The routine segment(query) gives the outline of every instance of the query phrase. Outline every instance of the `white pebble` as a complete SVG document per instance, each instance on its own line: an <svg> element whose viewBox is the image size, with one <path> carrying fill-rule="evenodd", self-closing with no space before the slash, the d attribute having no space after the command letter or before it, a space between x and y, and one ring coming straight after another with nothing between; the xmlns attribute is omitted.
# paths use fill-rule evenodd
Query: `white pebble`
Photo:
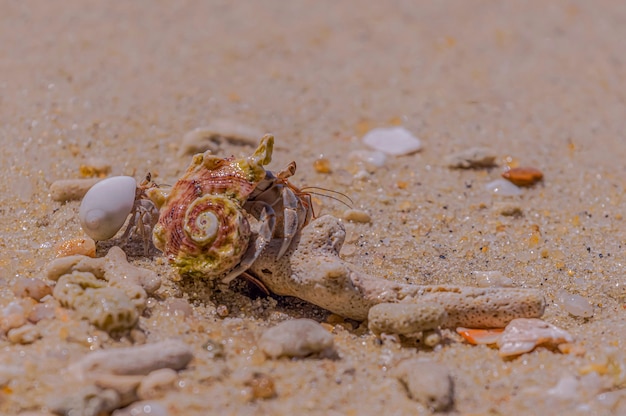
<svg viewBox="0 0 626 416"><path fill-rule="evenodd" d="M405 128L401 127L391 127L389 128L377 128L368 132L362 139L365 144L374 149L390 155L407 155L421 150L422 146L421 141Z"/></svg>
<svg viewBox="0 0 626 416"><path fill-rule="evenodd" d="M499 271L473 271L472 274L476 276L477 286L482 287L513 287L513 280L503 275L503 273Z"/></svg>
<svg viewBox="0 0 626 416"><path fill-rule="evenodd" d="M420 359L409 359L401 362L395 370L395 375L404 386L410 398L423 404L433 411L446 411L452 407L454 398L454 389L452 379L446 367L437 363Z"/></svg>
<svg viewBox="0 0 626 416"><path fill-rule="evenodd" d="M349 209L343 212L343 219L350 221L360 223L367 223L371 222L371 218L369 214L363 210Z"/></svg>
<svg viewBox="0 0 626 416"><path fill-rule="evenodd" d="M592 317L594 313L593 307L585 297L575 294L570 293L562 289L557 292L557 298L561 307L569 313L574 316L581 317Z"/></svg>
<svg viewBox="0 0 626 416"><path fill-rule="evenodd" d="M516 196L522 194L522 189L510 182L504 179L497 179L493 181L486 184L485 188L491 192L495 195L506 196Z"/></svg>
<svg viewBox="0 0 626 416"><path fill-rule="evenodd" d="M296 319L283 322L271 328L264 332L259 341L259 347L268 357L277 358L282 356L293 357L304 357L311 354L320 352L332 348L334 341L333 336L317 322L309 319Z"/></svg>

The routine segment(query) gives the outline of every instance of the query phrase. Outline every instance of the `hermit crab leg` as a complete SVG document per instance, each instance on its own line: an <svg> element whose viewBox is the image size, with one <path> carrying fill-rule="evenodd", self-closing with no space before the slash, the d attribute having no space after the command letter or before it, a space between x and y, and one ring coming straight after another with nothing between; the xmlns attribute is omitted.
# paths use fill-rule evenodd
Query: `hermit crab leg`
<svg viewBox="0 0 626 416"><path fill-rule="evenodd" d="M277 257L279 259L283 256L289 247L295 235L304 225L304 219L300 218L298 211L298 208L301 203L299 199L291 189L285 186L282 191L283 211L284 219L283 217L284 227L283 241Z"/></svg>
<svg viewBox="0 0 626 416"><path fill-rule="evenodd" d="M259 218L260 226L257 237L255 238L254 243L249 245L239 264L222 278L222 283L228 283L249 269L265 248L272 237L275 226L276 218L274 210L266 203L256 200L251 210L260 210Z"/></svg>

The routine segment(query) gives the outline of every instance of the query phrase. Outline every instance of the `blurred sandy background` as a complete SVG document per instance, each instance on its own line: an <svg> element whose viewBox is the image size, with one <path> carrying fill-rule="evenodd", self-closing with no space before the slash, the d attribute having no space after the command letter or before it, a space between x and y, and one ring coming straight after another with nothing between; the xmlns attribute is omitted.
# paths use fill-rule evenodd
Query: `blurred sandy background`
<svg viewBox="0 0 626 416"><path fill-rule="evenodd" d="M471 271L499 270L521 287L542 288L549 303L545 319L570 331L588 353L578 357L543 350L506 362L490 349L453 343L435 352L376 345L371 335L338 325L336 339L342 360L321 365L316 360L254 364L271 372L277 386L277 399L250 403L238 401L236 382L227 377L203 381L190 372L186 387L167 398L184 414L206 414L207 409L225 414L288 414L298 408L300 414L406 414L428 411L405 396L386 374L386 362L402 356L421 356L450 365L456 384L456 410L460 414L555 414L582 410L605 414L618 411L597 399L598 390L578 384L569 396L548 393L564 377L581 377L581 368L602 361L609 348L626 349L623 266L626 262L623 210L626 164L626 2L619 1L580 2L417 1L132 1L0 1L0 220L1 302L11 301L10 282L24 276L37 276L53 255L56 242L81 234L76 216L78 203L52 203L47 192L53 180L79 177L79 166L94 156L112 163L112 173L141 177L149 170L171 184L189 161L176 153L184 133L220 119L276 134L277 144L272 170L294 159L299 163L295 183L316 185L346 193L373 218L372 224L347 224L353 261L375 274L413 282L475 284ZM345 156L364 147L359 138L371 128L400 124L413 132L425 145L418 154L388 159L386 165L357 179L352 175L361 168ZM543 170L545 182L510 200L488 194L483 185L499 176L506 158ZM499 168L473 171L450 170L443 161L446 155L474 146L488 146L498 157ZM208 324L250 347L265 318L246 311L246 296L234 296L233 303L241 302L241 328L207 317ZM29 346L12 346L1 340L5 355L36 363L37 371L46 373L45 351L56 348L49 339ZM553 302L561 288L586 297L594 307L593 318L574 318ZM31 399L15 396L28 390L27 382L0 401L8 415L29 407ZM605 390L616 391L626 388L609 373L600 375ZM332 174L316 173L312 163L322 155L331 162ZM502 203L520 207L521 218L501 216ZM340 215L345 206L324 200L324 212ZM245 348L240 359L232 358L230 372L247 365ZM281 312L299 317L299 303L284 304ZM199 313L213 305L209 299ZM249 149L227 149L247 153Z"/></svg>

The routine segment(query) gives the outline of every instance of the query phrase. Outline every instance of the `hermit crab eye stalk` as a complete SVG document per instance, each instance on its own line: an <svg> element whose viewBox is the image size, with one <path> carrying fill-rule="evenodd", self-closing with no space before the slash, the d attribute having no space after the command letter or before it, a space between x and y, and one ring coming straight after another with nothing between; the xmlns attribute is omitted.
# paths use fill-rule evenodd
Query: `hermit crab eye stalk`
<svg viewBox="0 0 626 416"><path fill-rule="evenodd" d="M97 241L107 240L111 238L121 229L132 210L135 204L136 197L137 183L134 178L127 176L118 176L105 179L97 183L87 192L82 201L79 210L79 215L81 226L87 235Z"/></svg>

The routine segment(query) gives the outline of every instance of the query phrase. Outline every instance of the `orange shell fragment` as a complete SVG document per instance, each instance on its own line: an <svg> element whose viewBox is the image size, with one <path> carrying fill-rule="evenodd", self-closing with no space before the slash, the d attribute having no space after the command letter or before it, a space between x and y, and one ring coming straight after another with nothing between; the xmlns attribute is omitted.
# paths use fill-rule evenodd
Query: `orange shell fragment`
<svg viewBox="0 0 626 416"><path fill-rule="evenodd" d="M96 250L95 241L88 237L78 237L73 239L62 242L56 246L56 257L64 257L74 255L83 255L91 257L96 257Z"/></svg>
<svg viewBox="0 0 626 416"><path fill-rule="evenodd" d="M496 344L504 329L501 328L497 329L474 329L459 327L455 330L459 334L468 342L473 345L485 345Z"/></svg>
<svg viewBox="0 0 626 416"><path fill-rule="evenodd" d="M512 168L502 173L502 177L508 180L514 184L518 186L531 186L543 179L543 173L539 170L535 168L531 167L515 167L517 168Z"/></svg>

